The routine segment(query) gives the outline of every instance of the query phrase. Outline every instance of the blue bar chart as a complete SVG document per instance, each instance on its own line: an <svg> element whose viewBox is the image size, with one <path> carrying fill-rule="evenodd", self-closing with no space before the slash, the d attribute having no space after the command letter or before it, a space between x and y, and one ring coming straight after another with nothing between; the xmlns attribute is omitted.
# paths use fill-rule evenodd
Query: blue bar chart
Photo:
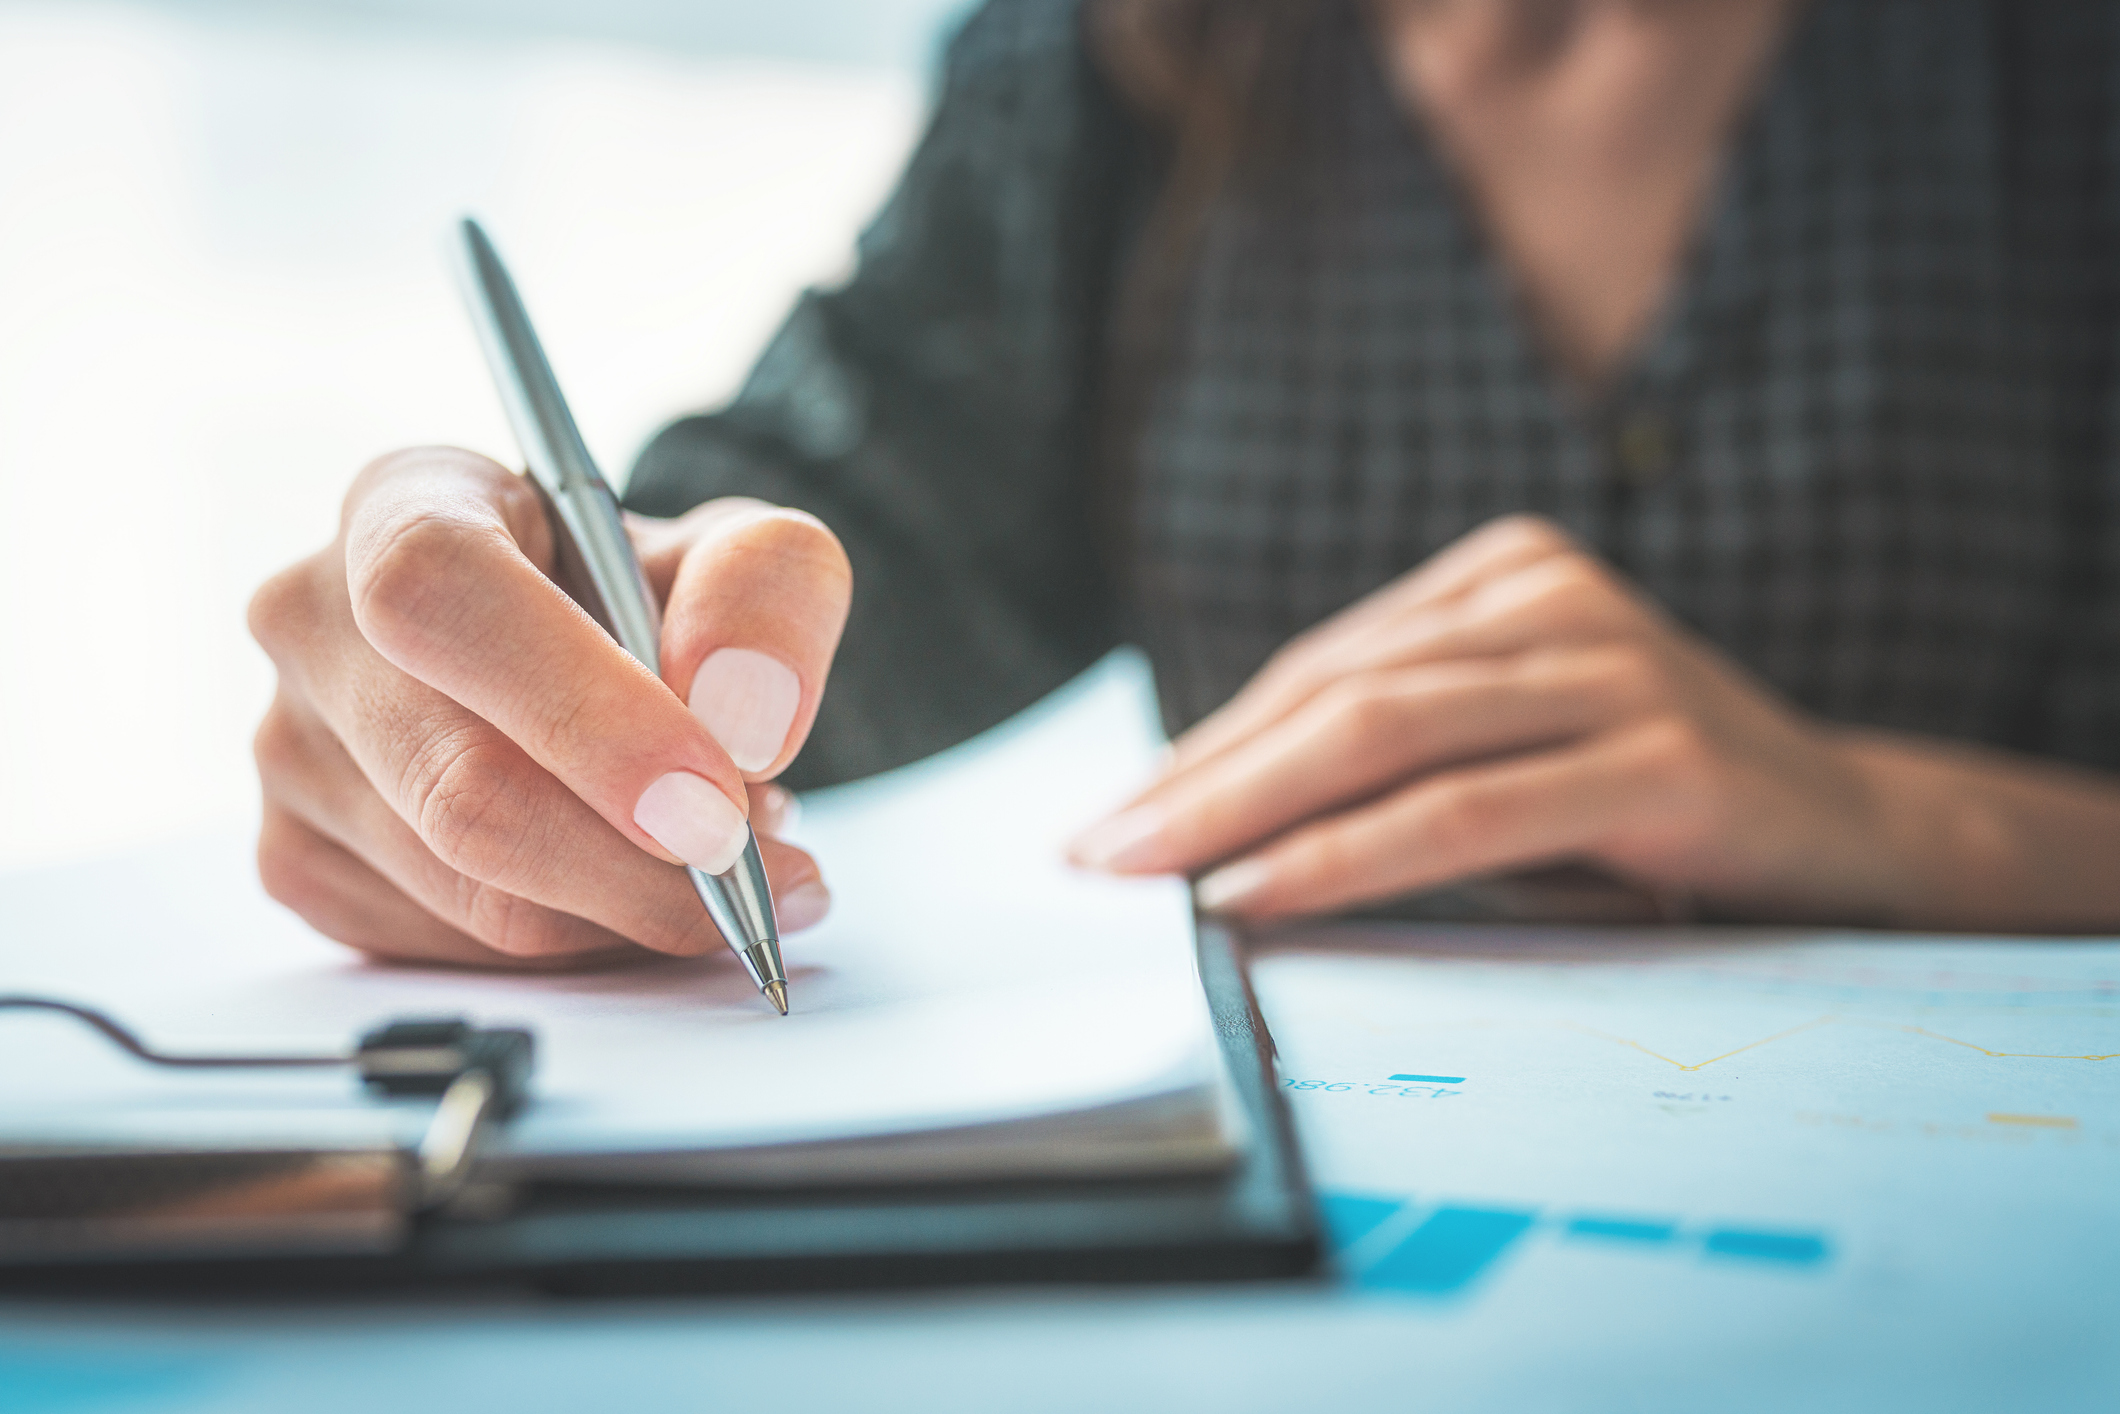
<svg viewBox="0 0 2120 1414"><path fill-rule="evenodd" d="M1547 1214L1539 1211L1447 1203L1428 1207L1415 1200L1329 1191L1320 1197L1320 1208L1343 1278L1357 1289L1442 1297L1466 1292L1518 1244L1534 1239L1596 1244L1643 1251L1660 1250L1680 1258L1781 1270L1824 1267L1830 1263L1833 1247L1825 1233L1651 1217L1590 1213Z"/></svg>

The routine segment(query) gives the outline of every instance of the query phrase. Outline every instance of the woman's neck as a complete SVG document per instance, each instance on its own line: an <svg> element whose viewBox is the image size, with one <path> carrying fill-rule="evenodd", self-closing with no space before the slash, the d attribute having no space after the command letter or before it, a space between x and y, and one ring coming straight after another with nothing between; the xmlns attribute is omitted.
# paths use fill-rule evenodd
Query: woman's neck
<svg viewBox="0 0 2120 1414"><path fill-rule="evenodd" d="M1677 279L1733 132L1801 0L1375 0L1377 32L1395 86L1423 120L1456 170L1552 355L1570 376L1589 389L1607 385L1644 338Z"/></svg>

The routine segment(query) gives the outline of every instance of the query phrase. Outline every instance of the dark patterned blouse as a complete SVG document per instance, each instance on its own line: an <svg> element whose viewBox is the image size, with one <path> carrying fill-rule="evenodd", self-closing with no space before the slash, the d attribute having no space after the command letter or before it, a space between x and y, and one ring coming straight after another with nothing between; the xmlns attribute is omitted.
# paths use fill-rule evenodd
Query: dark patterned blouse
<svg viewBox="0 0 2120 1414"><path fill-rule="evenodd" d="M1677 291L1630 368L1594 406L1572 396L1528 334L1505 275L1350 14L1326 28L1308 58L1295 164L1282 181L1229 194L1212 213L1123 487L1124 534L1101 533L1094 492L1115 277L1155 195L1158 150L1095 73L1080 37L1079 0L993 0L953 41L935 119L845 287L802 300L731 407L672 425L647 450L630 486L630 504L663 515L736 491L812 509L845 539L857 572L855 610L814 739L791 777L802 786L868 773L948 746L1021 707L1121 641L1148 650L1173 728L1212 710L1289 637L1403 572L1485 519L1527 509L1557 519L1777 690L1824 717L1980 741L2109 767L2120 766L2120 472L2115 437L2120 221L2120 7L2100 0L1815 0L1803 13L1733 150Z"/></svg>

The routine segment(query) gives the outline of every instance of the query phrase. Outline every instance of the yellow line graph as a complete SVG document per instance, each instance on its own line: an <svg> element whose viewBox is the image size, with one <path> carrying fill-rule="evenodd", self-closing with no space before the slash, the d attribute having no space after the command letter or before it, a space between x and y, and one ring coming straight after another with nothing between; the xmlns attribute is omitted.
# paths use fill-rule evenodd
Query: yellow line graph
<svg viewBox="0 0 2120 1414"><path fill-rule="evenodd" d="M1916 1025L1875 1021L1829 1014L1799 1024L1706 1059L1690 1063L1660 1053L1639 1042L1575 1022L1563 1021L1526 1022L1484 1021L1445 1023L1431 1029L1448 1029L1454 1026L1477 1028L1519 1026L1549 1026L1595 1037L1641 1053L1684 1072L1696 1072L1719 1062L1802 1033L1827 1026L1849 1026L1899 1032L1969 1049L1991 1058L2023 1058L2098 1061L2120 1058L2120 1052L2100 1054L2027 1053L2000 1051Z"/></svg>

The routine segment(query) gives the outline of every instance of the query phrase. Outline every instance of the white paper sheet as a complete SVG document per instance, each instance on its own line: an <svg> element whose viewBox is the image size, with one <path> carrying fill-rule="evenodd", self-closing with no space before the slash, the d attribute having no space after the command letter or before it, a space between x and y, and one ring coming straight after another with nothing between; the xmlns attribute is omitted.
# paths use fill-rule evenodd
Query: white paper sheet
<svg viewBox="0 0 2120 1414"><path fill-rule="evenodd" d="M836 1141L995 1124L1112 1107L1137 1128L1152 1111L1177 1145L1166 1160L1194 1166L1227 1158L1223 1142L1202 1143L1200 1115L1212 1119L1223 1070L1192 958L1189 907L1179 884L1092 878L1061 862L1060 841L1139 778L1155 748L1139 669L1119 659L1052 702L973 744L904 773L812 797L798 837L822 858L838 904L826 924L785 941L793 1015L777 1018L727 955L589 976L513 976L363 966L261 898L245 850L225 841L192 853L0 882L6 990L53 992L112 1009L168 1049L333 1048L390 1016L449 1014L532 1027L540 1045L534 1104L510 1130L504 1148L522 1156L645 1154ZM417 1122L417 1107L385 1119L339 1075L162 1074L114 1055L66 1022L0 1014L0 1123L11 1136L351 1137ZM976 1165L978 1145L955 1144L950 1162Z"/></svg>

